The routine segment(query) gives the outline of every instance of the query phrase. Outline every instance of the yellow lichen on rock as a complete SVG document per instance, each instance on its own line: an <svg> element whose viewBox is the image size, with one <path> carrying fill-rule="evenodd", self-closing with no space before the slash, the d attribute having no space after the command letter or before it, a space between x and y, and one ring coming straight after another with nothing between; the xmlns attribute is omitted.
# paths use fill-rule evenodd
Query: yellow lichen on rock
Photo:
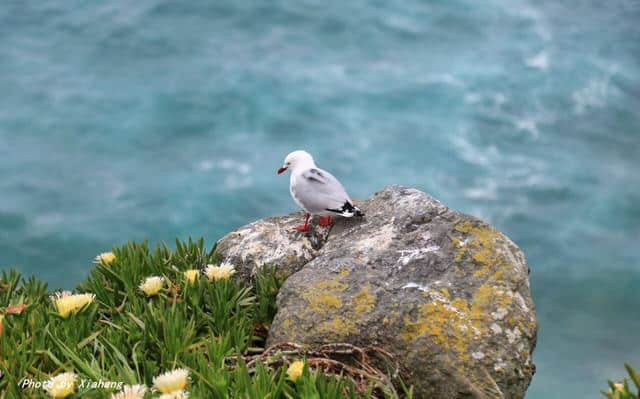
<svg viewBox="0 0 640 399"><path fill-rule="evenodd" d="M316 293L313 295L309 295L307 299L309 303L309 309L317 313L324 313L341 308L342 306L342 302L341 298L333 294L329 293Z"/></svg>
<svg viewBox="0 0 640 399"><path fill-rule="evenodd" d="M348 275L348 271L343 270L337 277L319 281L311 285L310 289L303 295L304 299L307 301L309 310L316 313L325 313L331 310L335 310L342 307L342 300L338 295L348 288L348 284L342 282L342 279Z"/></svg>
<svg viewBox="0 0 640 399"><path fill-rule="evenodd" d="M442 351L446 360L442 360L449 366L450 372L456 374L459 379L464 381L479 392L487 390L493 391L497 386L495 381L487 371L481 360L487 356L491 356L491 349L481 346L487 331L487 319L491 317L492 295L500 295L497 290L486 284L478 289L470 305L464 298L456 298L451 301L442 299L441 292L432 292L433 301L418 306L419 314L415 320L406 315L404 319L404 329L401 335L407 343L419 339L428 339L441 348L438 352ZM424 354L434 349L428 345L423 345Z"/></svg>
<svg viewBox="0 0 640 399"><path fill-rule="evenodd" d="M443 348L449 350L453 351L457 354L459 359L464 360L468 358L469 354L468 348L470 343L474 338L474 326L471 320L468 316L468 304L462 299L458 298L451 303L437 299L429 303L423 304L418 307L419 313L416 319L412 321L409 316L405 316L404 321L404 329L401 335L405 341L412 341L423 337L427 337Z"/></svg>
<svg viewBox="0 0 640 399"><path fill-rule="evenodd" d="M352 296L344 293L350 286L342 280L349 275L348 269L343 269L335 277L316 282L311 285L307 292L302 295L306 303L303 310L304 318L308 316L312 319L320 318L314 328L317 333L329 335L332 339L341 339L350 334L360 333L356 323L366 321L365 315L374 309L377 297L368 283Z"/></svg>
<svg viewBox="0 0 640 399"><path fill-rule="evenodd" d="M488 328L492 319L496 319L500 320L509 314L510 306L514 299L507 295L505 291L496 286L491 285L491 283L485 283L476 290L470 308L470 314L476 328L483 334L489 332Z"/></svg>
<svg viewBox="0 0 640 399"><path fill-rule="evenodd" d="M316 331L319 333L327 334L330 338L335 339L340 339L345 337L350 334L355 334L359 333L359 330L352 319L345 317L337 317L329 321L325 321L321 323L316 327Z"/></svg>
<svg viewBox="0 0 640 399"><path fill-rule="evenodd" d="M489 332L488 326L493 314L502 308L506 316L513 299L505 291L487 282L478 288L470 302L458 297L451 300L447 293L443 297L443 291L428 291L425 296L432 298L432 301L418 306L418 316L414 319L405 315L402 336L405 341L410 341L426 337L445 349L455 352L458 359L467 359L469 355L469 345Z"/></svg>
<svg viewBox="0 0 640 399"><path fill-rule="evenodd" d="M455 308L468 313L468 309L469 307L468 302L461 298L455 298L451 303Z"/></svg>
<svg viewBox="0 0 640 399"><path fill-rule="evenodd" d="M353 299L353 305L356 315L360 315L364 313L369 312L374 308L376 298L370 291L370 284L367 283L360 291L360 292L355 295Z"/></svg>
<svg viewBox="0 0 640 399"><path fill-rule="evenodd" d="M283 327L285 330L289 330L291 324L291 320L290 319L286 319L283 323Z"/></svg>
<svg viewBox="0 0 640 399"><path fill-rule="evenodd" d="M491 317L491 312L496 310L501 307L506 309L510 304L513 299L503 293L505 292L488 283L485 283L476 290L471 307L471 317L475 320L485 320Z"/></svg>
<svg viewBox="0 0 640 399"><path fill-rule="evenodd" d="M496 240L501 240L502 234L490 226L482 224L478 225L474 225L471 221L466 221L455 225L455 230L459 232L471 235L469 239L463 241L460 237L450 237L455 246L459 248L454 256L457 263L461 262L466 254L470 255L474 262L479 267L473 274L477 277L483 277L488 275L494 266L504 266L506 263L504 257L499 253L495 247Z"/></svg>
<svg viewBox="0 0 640 399"><path fill-rule="evenodd" d="M339 282L341 278L336 280L332 279L327 280L323 280L313 284L314 288L320 290L326 290L337 291L341 292L347 289L349 285Z"/></svg>

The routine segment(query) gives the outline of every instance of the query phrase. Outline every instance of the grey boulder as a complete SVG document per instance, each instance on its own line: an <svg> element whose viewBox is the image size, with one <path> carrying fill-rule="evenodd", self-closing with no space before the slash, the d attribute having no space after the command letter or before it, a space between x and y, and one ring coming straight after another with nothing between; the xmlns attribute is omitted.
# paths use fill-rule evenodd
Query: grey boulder
<svg viewBox="0 0 640 399"><path fill-rule="evenodd" d="M299 215L271 218L248 225L229 235L220 242L219 249L248 279L264 263L277 265L289 276L278 295L278 312L271 326L268 344L289 341L314 345L342 342L363 346L377 345L394 354L401 364L401 376L406 383L413 385L417 398L523 398L535 370L531 356L536 343L537 323L529 288L527 263L520 249L507 237L481 220L453 210L426 194L410 187L393 186L384 189L359 205L366 215L363 219L341 219L330 229L315 228L307 235L289 230L301 220Z"/></svg>

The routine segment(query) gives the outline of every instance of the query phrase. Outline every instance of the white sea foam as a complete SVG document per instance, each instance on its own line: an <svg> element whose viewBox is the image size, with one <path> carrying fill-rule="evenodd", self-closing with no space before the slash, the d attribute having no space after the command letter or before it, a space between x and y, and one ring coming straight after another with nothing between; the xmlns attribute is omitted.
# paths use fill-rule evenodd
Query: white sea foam
<svg viewBox="0 0 640 399"><path fill-rule="evenodd" d="M225 158L218 161L208 160L210 159L201 160L197 165L197 169L204 171L209 171L213 169L216 169L225 171L236 172L243 175L248 175L252 169L250 164L245 162L240 162L229 158Z"/></svg>
<svg viewBox="0 0 640 399"><path fill-rule="evenodd" d="M497 106L501 106L506 103L508 102L508 98L505 94L500 92L497 92L492 95L492 101L493 99L495 105Z"/></svg>
<svg viewBox="0 0 640 399"><path fill-rule="evenodd" d="M495 200L498 196L498 185L494 180L490 179L483 179L476 182L474 186L464 190L464 194L466 198L473 199Z"/></svg>
<svg viewBox="0 0 640 399"><path fill-rule="evenodd" d="M472 144L468 139L461 135L456 135L451 138L452 143L457 150L460 157L470 163L481 166L488 166L500 158L500 154L498 150L494 145L484 148L480 148Z"/></svg>
<svg viewBox="0 0 640 399"><path fill-rule="evenodd" d="M231 159L226 158L219 161L217 165L220 169L228 171L236 171L244 175L249 174L251 170L251 165L247 163L238 161Z"/></svg>
<svg viewBox="0 0 640 399"><path fill-rule="evenodd" d="M223 183L225 189L234 190L250 187L253 182L251 175L252 167L250 163L242 162L228 158L223 158L219 160L215 160L205 159L198 162L196 166L196 169L203 172L208 172L213 170L222 171L218 173L224 174Z"/></svg>
<svg viewBox="0 0 640 399"><path fill-rule="evenodd" d="M509 97L505 94L501 92L494 92L484 93L474 92L470 92L465 94L464 99L466 103L473 104L477 104L485 102L494 107L498 108L505 104L509 101Z"/></svg>
<svg viewBox="0 0 640 399"><path fill-rule="evenodd" d="M32 225L42 231L46 229L48 232L52 228L59 227L63 225L67 220L66 216L62 212L45 212L33 215L31 219Z"/></svg>
<svg viewBox="0 0 640 399"><path fill-rule="evenodd" d="M235 175L228 175L224 180L224 184L225 188L233 190L238 189L250 187L252 183L252 179L249 177L239 177Z"/></svg>
<svg viewBox="0 0 640 399"><path fill-rule="evenodd" d="M529 20L533 23L533 28L536 34L545 41L550 41L552 38L552 34L548 24L541 12L529 5L522 2L514 1L507 1L505 7L505 11L512 16L518 17Z"/></svg>
<svg viewBox="0 0 640 399"><path fill-rule="evenodd" d="M542 70L547 70L549 66L549 56L547 52L543 50L539 53L531 57L525 59L525 64L530 67Z"/></svg>
<svg viewBox="0 0 640 399"><path fill-rule="evenodd" d="M202 171L208 171L214 168L215 165L213 161L209 160L203 160L198 163L198 169Z"/></svg>
<svg viewBox="0 0 640 399"><path fill-rule="evenodd" d="M534 138L538 138L539 134L539 131L537 126L538 122L534 118L526 117L521 119L517 119L515 122L517 129L521 131L525 131L531 134Z"/></svg>
<svg viewBox="0 0 640 399"><path fill-rule="evenodd" d="M577 114L583 114L586 109L591 108L598 108L604 106L609 92L610 80L611 75L609 74L602 77L590 79L586 86L573 92L572 97L574 104L574 109Z"/></svg>
<svg viewBox="0 0 640 399"><path fill-rule="evenodd" d="M443 74L439 74L429 75L419 78L419 82L425 84L444 84L455 87L461 87L465 86L464 82L460 79L449 73L445 73Z"/></svg>
<svg viewBox="0 0 640 399"><path fill-rule="evenodd" d="M475 92L465 93L464 99L467 103L474 104L475 104L481 101L483 97L480 93Z"/></svg>

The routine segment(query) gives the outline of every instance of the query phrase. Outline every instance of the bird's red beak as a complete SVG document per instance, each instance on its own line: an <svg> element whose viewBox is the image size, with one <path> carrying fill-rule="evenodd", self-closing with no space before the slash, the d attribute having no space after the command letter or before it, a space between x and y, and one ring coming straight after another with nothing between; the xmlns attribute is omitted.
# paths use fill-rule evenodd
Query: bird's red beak
<svg viewBox="0 0 640 399"><path fill-rule="evenodd" d="M277 174L280 174L284 172L287 168L285 167L281 167L277 170Z"/></svg>

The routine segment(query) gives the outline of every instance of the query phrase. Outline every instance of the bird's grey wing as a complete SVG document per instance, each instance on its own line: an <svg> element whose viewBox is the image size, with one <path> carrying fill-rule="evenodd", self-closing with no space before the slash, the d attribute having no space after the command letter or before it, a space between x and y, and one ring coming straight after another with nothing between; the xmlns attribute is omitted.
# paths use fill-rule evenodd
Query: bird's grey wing
<svg viewBox="0 0 640 399"><path fill-rule="evenodd" d="M346 202L352 203L343 186L333 175L326 171L316 168L311 168L301 173L294 186L294 189L298 198L310 212L322 212L335 209L341 209Z"/></svg>

